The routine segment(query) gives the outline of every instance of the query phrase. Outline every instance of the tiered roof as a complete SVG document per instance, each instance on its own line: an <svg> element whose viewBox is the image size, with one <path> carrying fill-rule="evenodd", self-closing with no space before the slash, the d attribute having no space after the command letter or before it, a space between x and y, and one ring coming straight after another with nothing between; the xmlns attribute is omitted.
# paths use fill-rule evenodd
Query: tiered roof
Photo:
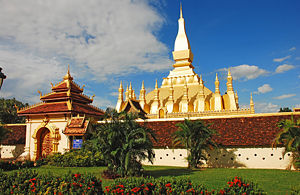
<svg viewBox="0 0 300 195"><path fill-rule="evenodd" d="M84 117L76 116L78 117L72 117L70 121L67 125L64 131L64 134L71 136L81 136L85 134L88 128L89 124L89 120L88 120Z"/></svg>
<svg viewBox="0 0 300 195"><path fill-rule="evenodd" d="M73 81L73 77L71 77L70 72L68 67L68 72L64 77L62 81L52 87L52 92L47 94L42 95L42 93L38 91L40 93L40 97L41 103L37 104L18 110L18 114L21 116L35 115L44 114L83 114L97 117L104 115L104 111L90 104L93 102L93 97L91 98L83 94L83 86L82 88L77 84Z"/></svg>

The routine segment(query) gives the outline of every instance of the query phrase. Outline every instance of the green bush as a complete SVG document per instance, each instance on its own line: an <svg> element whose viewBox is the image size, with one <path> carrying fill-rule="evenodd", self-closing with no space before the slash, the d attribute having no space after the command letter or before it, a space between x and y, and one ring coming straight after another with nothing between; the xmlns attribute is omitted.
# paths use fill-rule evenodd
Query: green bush
<svg viewBox="0 0 300 195"><path fill-rule="evenodd" d="M0 194L103 194L102 185L102 181L97 179L95 176L90 175L72 174L70 173L62 177L56 177L50 174L44 175L39 175L35 172L30 170L25 169L19 172L15 172L11 175L0 172Z"/></svg>
<svg viewBox="0 0 300 195"><path fill-rule="evenodd" d="M101 166L105 165L102 155L99 152L93 153L91 151L77 150L72 150L72 151L62 154L58 153L48 156L46 160L48 163L50 165L62 167L84 167L97 166Z"/></svg>
<svg viewBox="0 0 300 195"><path fill-rule="evenodd" d="M27 161L0 161L0 169L2 169L6 171L15 170L17 169L28 168L34 167L34 163L35 162L31 161L25 160Z"/></svg>

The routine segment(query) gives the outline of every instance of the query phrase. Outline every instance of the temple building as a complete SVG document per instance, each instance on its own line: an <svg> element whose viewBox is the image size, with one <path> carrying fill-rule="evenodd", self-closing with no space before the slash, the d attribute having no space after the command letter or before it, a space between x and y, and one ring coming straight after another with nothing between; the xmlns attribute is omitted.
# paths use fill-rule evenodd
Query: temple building
<svg viewBox="0 0 300 195"><path fill-rule="evenodd" d="M234 115L254 113L254 105L251 94L250 105L250 109L240 109L238 102L238 94L234 91L230 69L228 69L227 82L226 84L227 90L224 95L221 95L219 87L220 84L217 73L215 80L215 88L213 91L204 86L204 82L201 75L200 76L194 72L193 59L193 55L190 44L185 31L185 25L181 6L180 11L180 17L178 21L178 31L174 46L173 57L175 62L173 65L174 69L170 71L169 75L163 79L161 86L159 88L157 81L156 81L154 90L146 94L146 92L143 81L138 100L136 96L131 84L126 90L125 95L125 101L123 98L123 94L124 90L122 84L120 84L118 101L115 109L119 112L125 110L131 110L128 107L128 102L135 102L129 104L133 107L131 111L141 113L146 113L146 118L174 118L191 117L219 115Z"/></svg>
<svg viewBox="0 0 300 195"><path fill-rule="evenodd" d="M43 94L39 91L41 102L37 104L18 110L18 116L26 116L26 134L25 151L22 155L27 158L34 160L44 157L52 153L63 153L79 146L84 138L85 133L90 129L90 122L99 120L104 113L101 109L91 105L94 96L91 98L83 94L84 89L74 82L68 67L68 73L64 76L62 81L55 85L51 83L52 87L52 92L47 94Z"/></svg>

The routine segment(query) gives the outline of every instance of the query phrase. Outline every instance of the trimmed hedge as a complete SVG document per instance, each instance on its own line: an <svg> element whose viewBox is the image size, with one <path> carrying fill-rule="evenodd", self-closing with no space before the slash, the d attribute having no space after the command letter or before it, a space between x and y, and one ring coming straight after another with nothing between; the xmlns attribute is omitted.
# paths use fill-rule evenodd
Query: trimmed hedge
<svg viewBox="0 0 300 195"><path fill-rule="evenodd" d="M83 167L100 166L104 166L105 164L103 158L103 157L100 152L93 153L90 151L76 150L72 150L69 152L67 152L63 154L58 153L51 155L50 155L44 160L50 165L62 167Z"/></svg>

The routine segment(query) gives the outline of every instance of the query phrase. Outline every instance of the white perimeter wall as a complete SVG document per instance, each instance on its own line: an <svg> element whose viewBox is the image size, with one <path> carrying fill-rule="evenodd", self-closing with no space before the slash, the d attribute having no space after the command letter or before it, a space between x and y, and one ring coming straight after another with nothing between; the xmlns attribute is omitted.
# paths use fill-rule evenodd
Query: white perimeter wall
<svg viewBox="0 0 300 195"><path fill-rule="evenodd" d="M285 169L289 168L292 159L291 157L291 153L287 153L284 157L282 156L283 148L271 149L273 148L229 148L225 150L215 150L208 152L208 160L204 166L211 167L236 168L271 169ZM154 149L155 155L154 163L152 165L161 166L174 166L187 167L188 165L186 160L187 154L187 150L183 149ZM152 164L148 162L143 162L144 165L150 165Z"/></svg>
<svg viewBox="0 0 300 195"><path fill-rule="evenodd" d="M1 156L0 154L1 158L2 159L14 159L21 155L24 151L24 144L18 144L16 145L1 145L0 148Z"/></svg>

